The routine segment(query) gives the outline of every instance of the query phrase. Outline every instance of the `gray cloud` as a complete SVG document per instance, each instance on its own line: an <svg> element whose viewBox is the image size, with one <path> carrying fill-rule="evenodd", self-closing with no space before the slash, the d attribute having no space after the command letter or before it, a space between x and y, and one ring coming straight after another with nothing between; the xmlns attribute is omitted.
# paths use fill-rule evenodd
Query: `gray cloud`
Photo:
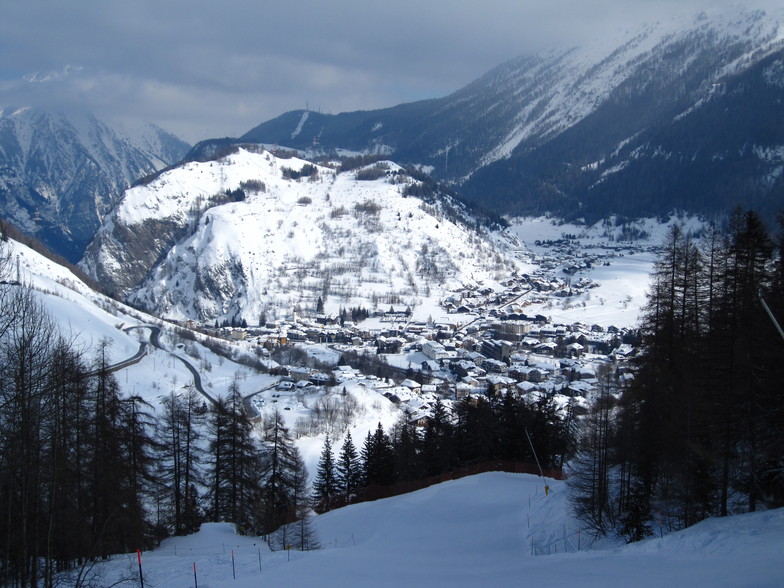
<svg viewBox="0 0 784 588"><path fill-rule="evenodd" d="M0 24L0 106L33 104L72 107L88 105L100 114L151 120L191 141L217 136L239 135L259 123L288 110L309 106L327 112L375 108L451 93L507 59L552 45L572 45L584 40L670 16L677 11L697 12L707 0L591 0L553 0L549 2L524 0L417 0L378 3L354 0L331 3L309 0L269 3L246 0L135 1L119 3L96 0L76 0L67 3L33 0L5 6ZM724 3L712 1L711 8Z"/></svg>

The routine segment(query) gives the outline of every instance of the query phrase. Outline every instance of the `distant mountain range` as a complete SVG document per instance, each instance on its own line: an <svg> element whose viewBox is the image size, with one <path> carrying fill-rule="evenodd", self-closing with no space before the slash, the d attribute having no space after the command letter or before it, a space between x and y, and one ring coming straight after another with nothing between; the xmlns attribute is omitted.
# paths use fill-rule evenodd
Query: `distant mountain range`
<svg viewBox="0 0 784 588"><path fill-rule="evenodd" d="M567 219L599 220L614 214L622 219L668 215L672 210L720 216L738 205L755 208L770 219L784 201L784 7L773 14L740 7L716 10L687 19L675 18L577 47L548 51L511 60L449 96L382 109L329 115L310 111L292 111L259 125L240 137L204 141L192 148L154 125L131 132L89 116L69 116L31 109L7 109L0 112L0 214L72 261L79 259L106 215L132 182L179 161L205 161L229 147L252 143L297 150L299 157L320 161L338 154L376 154L402 165L412 166L454 187L465 199L497 214L532 215L548 212Z"/></svg>
<svg viewBox="0 0 784 588"><path fill-rule="evenodd" d="M0 109L0 216L13 223L26 233L37 238L53 250L74 262L79 260L105 215L134 180L181 159L189 148L188 144L153 124L132 128L102 121L89 114L64 113L32 108Z"/></svg>
<svg viewBox="0 0 784 588"><path fill-rule="evenodd" d="M328 115L307 111L292 111L256 127L235 141L274 144L320 153L343 149L366 153L381 153L399 163L422 165L438 178L455 183L466 197L504 214L533 214L549 211L568 218L584 217L593 220L615 213L631 217L663 215L675 209L714 214L740 204L770 211L784 203L784 39L781 14L737 8L664 22L588 45L522 57L505 63L468 86L444 98L400 105L393 108ZM197 145L191 156L216 146L212 141Z"/></svg>

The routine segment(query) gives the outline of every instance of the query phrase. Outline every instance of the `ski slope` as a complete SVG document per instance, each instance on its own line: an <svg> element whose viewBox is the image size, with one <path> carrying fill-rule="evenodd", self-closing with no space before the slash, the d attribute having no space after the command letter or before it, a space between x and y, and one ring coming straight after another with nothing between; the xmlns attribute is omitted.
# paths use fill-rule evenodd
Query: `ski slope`
<svg viewBox="0 0 784 588"><path fill-rule="evenodd" d="M611 545L603 549L589 548L591 540L567 511L565 483L548 480L549 494L545 496L543 479L531 475L488 473L436 485L407 495L347 507L313 518L322 548L316 551L270 552L259 538L235 536L231 524L220 523L204 525L198 534L165 540L159 549L141 554L145 585L184 587L197 585L202 588L277 586L362 587L408 586L448 587L497 586L651 586L782 586L784 563L784 509L706 521L686 530L626 546ZM128 585L139 585L136 553L118 557L100 567L105 585L126 576Z"/></svg>

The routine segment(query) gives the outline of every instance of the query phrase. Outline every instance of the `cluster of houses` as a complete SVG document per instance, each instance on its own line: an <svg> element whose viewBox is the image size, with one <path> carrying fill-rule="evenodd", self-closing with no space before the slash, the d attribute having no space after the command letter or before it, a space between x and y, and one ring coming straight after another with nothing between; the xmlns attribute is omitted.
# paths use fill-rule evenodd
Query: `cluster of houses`
<svg viewBox="0 0 784 588"><path fill-rule="evenodd" d="M276 345L298 343L325 344L337 351L349 349L382 357L393 370L394 377L380 377L361 373L347 366L339 366L329 374L296 367L280 368L289 376L280 384L291 389L340 384L352 380L375 390L396 404L407 405L413 422L423 421L436 399L456 401L474 395L514 394L534 398L558 395L580 401L597 389L597 373L602 365L619 374L629 371L624 362L634 353L637 334L632 330L579 323L553 325L545 316L525 314L526 307L560 296L578 295L597 285L588 278L572 275L580 270L605 261L602 257L619 253L588 253L567 239L551 243L552 252L535 260L541 268L532 274L514 275L502 284L502 290L479 286L465 287L452 293L441 303L447 314L466 315L464 322L452 315L447 323L412 321L410 309L393 307L373 320L356 323L325 315L299 317L295 320L231 331L232 338L246 338L259 349L273 349Z"/></svg>
<svg viewBox="0 0 784 588"><path fill-rule="evenodd" d="M459 400L474 395L496 396L509 393L534 399L558 395L582 403L597 387L597 365L608 365L614 370L623 370L624 362L633 351L633 331L582 324L556 325L548 323L544 317L530 317L517 313L499 312L460 328L450 325L410 321L404 324L395 320L375 321L376 329L359 324L327 325L312 319L300 319L296 325L273 325L259 329L249 329L253 345L262 346L297 341L312 343L329 343L334 350L352 350L381 357L393 369L395 376L384 378L362 373L346 365L337 366L330 374L302 367L278 367L285 376L279 388L294 391L314 386L340 385L350 381L371 388L405 410L414 424L426 423L433 404L439 398L446 402Z"/></svg>

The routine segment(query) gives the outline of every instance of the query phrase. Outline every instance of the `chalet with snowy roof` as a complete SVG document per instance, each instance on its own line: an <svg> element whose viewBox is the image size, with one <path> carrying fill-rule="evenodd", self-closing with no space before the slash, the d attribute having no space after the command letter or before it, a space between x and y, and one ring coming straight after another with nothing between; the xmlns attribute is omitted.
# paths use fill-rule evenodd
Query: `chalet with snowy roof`
<svg viewBox="0 0 784 588"><path fill-rule="evenodd" d="M295 381L309 381L311 373L311 369L307 368L297 367L290 367L289 372L290 377Z"/></svg>
<svg viewBox="0 0 784 588"><path fill-rule="evenodd" d="M389 392L385 392L383 395L391 402L396 405L400 404L401 400L400 397L393 393Z"/></svg>
<svg viewBox="0 0 784 588"><path fill-rule="evenodd" d="M526 380L528 372L530 368L523 363L513 363L508 367L507 374L508 377L512 378L516 381L522 381Z"/></svg>
<svg viewBox="0 0 784 588"><path fill-rule="evenodd" d="M544 355L554 355L555 351L557 348L557 344L553 342L545 342L539 344L534 347L534 352Z"/></svg>
<svg viewBox="0 0 784 588"><path fill-rule="evenodd" d="M431 360L437 360L446 359L453 356L453 353L448 352L442 344L436 341L427 341L422 346L422 352Z"/></svg>
<svg viewBox="0 0 784 588"><path fill-rule="evenodd" d="M524 347L532 349L533 348L540 343L539 339L532 337L525 337L521 342L521 343Z"/></svg>
<svg viewBox="0 0 784 588"><path fill-rule="evenodd" d="M488 358L483 362L481 367L489 374L506 374L508 370L508 367L506 363L494 359Z"/></svg>
<svg viewBox="0 0 784 588"><path fill-rule="evenodd" d="M474 362L466 360L458 360L450 363L449 366L449 370L457 376L462 378L468 376L477 366Z"/></svg>
<svg viewBox="0 0 784 588"><path fill-rule="evenodd" d="M329 384L332 379L330 375L322 372L312 371L309 377L309 380L313 385L318 386L325 386Z"/></svg>
<svg viewBox="0 0 784 588"><path fill-rule="evenodd" d="M524 395L529 393L537 389L537 387L535 383L528 381L524 381L516 384L515 389L519 395Z"/></svg>
<svg viewBox="0 0 784 588"><path fill-rule="evenodd" d="M464 399L472 393L473 387L469 383L463 382L459 382L455 384L455 398L458 400Z"/></svg>
<svg viewBox="0 0 784 588"><path fill-rule="evenodd" d="M428 373L436 372L441 370L441 366L440 362L433 360L426 360L421 363L421 370L424 372L430 372Z"/></svg>
<svg viewBox="0 0 784 588"><path fill-rule="evenodd" d="M412 391L416 391L417 392L421 390L422 384L410 379L406 379L401 382L400 386L407 388Z"/></svg>
<svg viewBox="0 0 784 588"><path fill-rule="evenodd" d="M377 337L376 342L377 352L385 354L399 354L404 344L404 340L398 337Z"/></svg>
<svg viewBox="0 0 784 588"><path fill-rule="evenodd" d="M518 382L512 378L505 376L494 374L486 376L488 394L496 394L513 386Z"/></svg>
<svg viewBox="0 0 784 588"><path fill-rule="evenodd" d="M574 380L568 384L568 385L562 392L568 396L573 397L586 397L595 389L594 385L586 381Z"/></svg>
<svg viewBox="0 0 784 588"><path fill-rule="evenodd" d="M417 411L409 416L408 422L412 425L419 428L428 428L432 420L432 416L426 411Z"/></svg>
<svg viewBox="0 0 784 588"><path fill-rule="evenodd" d="M582 354L584 346L576 342L574 342L567 345L566 348L567 355L570 357L574 357L579 358Z"/></svg>
<svg viewBox="0 0 784 588"><path fill-rule="evenodd" d="M466 359L474 363L475 365L480 366L486 358L483 354L473 351L466 354Z"/></svg>

